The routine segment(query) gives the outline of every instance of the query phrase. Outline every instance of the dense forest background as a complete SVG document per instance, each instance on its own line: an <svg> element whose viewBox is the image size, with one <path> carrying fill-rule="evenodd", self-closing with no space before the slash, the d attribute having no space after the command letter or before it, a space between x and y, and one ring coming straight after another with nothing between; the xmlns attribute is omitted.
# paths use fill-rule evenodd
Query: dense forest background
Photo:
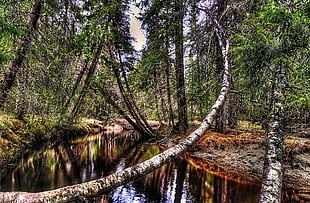
<svg viewBox="0 0 310 203"><path fill-rule="evenodd" d="M231 68L231 86L228 99L222 109L216 126L219 131L225 132L226 119L231 128L235 127L239 119L265 123L271 111L278 67L284 67L284 106L286 127L296 127L310 123L310 101L309 32L310 6L308 0L276 1L252 0L243 1L155 0L129 1L113 0L64 0L2 1L0 7L0 61L1 83L0 105L3 111L15 114L21 119L28 114L39 116L43 118L69 122L79 117L84 116L105 120L121 115L132 122L138 130L146 135L155 134L148 124L146 119L155 119L163 122L182 133L186 130L189 121L203 119L219 93L224 64L218 37L215 32L216 24L220 25L221 31L230 42L229 61ZM141 52L135 50L132 44L135 40L130 33L130 8L133 4L142 11L138 19L142 21L147 40Z"/></svg>
<svg viewBox="0 0 310 203"><path fill-rule="evenodd" d="M107 123L116 118L124 118L144 138L158 138L162 128L154 129L148 120L156 120L171 134L185 135L192 121L203 121L199 128L178 144L146 161L123 170L111 176L79 185L57 189L56 192L32 194L20 193L24 197L44 198L60 198L59 193L66 199L68 193L71 199L77 196L95 196L114 186L143 175L174 159L189 150L210 127L216 116L215 131L226 134L227 126L234 129L238 124L238 119L260 124L268 130L266 142L266 153L262 180L261 203L271 196L276 196L277 201L281 200L283 147L285 135L283 131L308 127L310 123L310 91L309 44L310 6L309 0L272 1L262 0L231 1L219 0L146 0L134 1L112 0L24 0L0 0L0 108L4 115L10 114L22 121L31 118L37 118L54 124L71 126L82 117L94 118ZM132 15L142 22L142 28L146 36L146 42L142 50L135 50L134 44L135 39L130 32ZM8 197L15 198L15 193L1 194L4 199ZM35 136L35 141L41 140L42 133ZM133 12L135 7L140 10L140 14Z"/></svg>

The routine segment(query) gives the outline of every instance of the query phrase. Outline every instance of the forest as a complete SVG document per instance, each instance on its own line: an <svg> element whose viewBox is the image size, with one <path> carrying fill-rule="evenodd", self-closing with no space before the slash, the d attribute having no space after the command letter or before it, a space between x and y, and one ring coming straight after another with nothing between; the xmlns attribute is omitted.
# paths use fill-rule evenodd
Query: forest
<svg viewBox="0 0 310 203"><path fill-rule="evenodd" d="M136 0L0 0L0 169L7 172L15 170L26 148L35 149L44 144L49 145L61 154L58 144L72 135L72 139L88 133L94 128L106 131L109 126L119 126L136 134L134 140L137 145L144 143L164 143L165 149L141 162L110 174L64 186L36 191L3 190L4 184L0 177L0 202L87 202L116 188L151 172L181 157L189 157L188 153L204 152L207 157L231 140L237 141L238 149L246 148L249 137L240 138L242 124L259 129L260 135L251 136L252 144L260 143L257 149L263 151L262 167L258 168L259 202L286 202L283 188L289 185L301 185L300 194L296 202L310 201L310 101L310 0L304 0ZM141 30L146 40L141 49L134 46L143 39L133 36L131 29ZM212 150L200 144L213 139ZM129 150L132 141L125 140L123 146ZM141 23L141 27L133 27L133 19ZM300 156L305 157L301 163L293 160ZM302 176L298 176L294 169L302 170ZM222 153L233 153L225 148ZM204 199L195 202L212 202ZM182 202L176 197L173 202ZM291 178L285 177L292 172ZM295 183L286 180L295 179ZM99 202L105 202L103 197Z"/></svg>

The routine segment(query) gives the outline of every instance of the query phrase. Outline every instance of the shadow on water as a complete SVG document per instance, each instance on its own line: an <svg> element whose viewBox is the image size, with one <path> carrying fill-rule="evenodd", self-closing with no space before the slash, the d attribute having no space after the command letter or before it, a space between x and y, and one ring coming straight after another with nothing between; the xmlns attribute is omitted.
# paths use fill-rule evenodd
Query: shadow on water
<svg viewBox="0 0 310 203"><path fill-rule="evenodd" d="M133 136L132 131L126 131L119 134L112 132L104 132L94 135L90 135L80 138L72 140L66 140L54 147L34 152L30 155L23 158L16 169L0 176L0 191L19 191L36 192L53 189L73 184L84 182L105 176L121 170L129 166L139 163L152 157L161 151L156 145L136 145L128 139ZM100 202L168 202L228 202L249 203L258 201L259 191L259 185L250 183L239 183L224 177L219 177L191 164L183 158L180 158L175 161L165 165L151 173L113 190L107 195L98 197L93 201Z"/></svg>

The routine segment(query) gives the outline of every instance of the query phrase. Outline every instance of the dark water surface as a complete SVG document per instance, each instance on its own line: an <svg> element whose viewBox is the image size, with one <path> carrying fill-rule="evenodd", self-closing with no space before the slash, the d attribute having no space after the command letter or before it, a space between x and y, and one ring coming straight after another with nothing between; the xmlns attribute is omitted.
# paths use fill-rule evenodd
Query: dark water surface
<svg viewBox="0 0 310 203"><path fill-rule="evenodd" d="M70 141L66 141L53 148L36 152L24 158L16 169L6 174L1 174L0 179L0 191L18 191L37 192L62 187L68 185L84 182L108 175L124 168L143 161L159 153L160 149L156 146L148 145L140 145L136 146L133 142L128 142L127 138L131 132L125 132L118 139L114 139L115 134L110 134L102 133L95 135L91 135ZM189 164L185 159L179 159L166 165L145 176L117 188L110 192L110 194L101 197L96 201L105 202L126 202L130 203L135 202L220 202L253 203L258 201L259 193L259 186L252 184L243 184L232 181L224 177L219 177L207 172L206 170L197 168L193 165Z"/></svg>

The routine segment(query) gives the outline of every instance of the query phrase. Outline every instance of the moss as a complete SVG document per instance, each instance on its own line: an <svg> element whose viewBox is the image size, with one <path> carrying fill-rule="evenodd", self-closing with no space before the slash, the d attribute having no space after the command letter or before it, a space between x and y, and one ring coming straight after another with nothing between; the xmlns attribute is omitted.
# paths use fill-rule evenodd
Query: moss
<svg viewBox="0 0 310 203"><path fill-rule="evenodd" d="M65 137L74 137L83 134L87 133L91 130L91 126L85 122L78 122L74 123L72 122L66 123L68 122L59 123L57 119L53 119L49 120L41 118L37 116L31 115L27 115L23 117L23 120L18 120L14 115L10 115L2 113L0 116L0 171L8 169L14 167L22 155L26 152L35 148L41 147L43 145L52 145L58 142Z"/></svg>

